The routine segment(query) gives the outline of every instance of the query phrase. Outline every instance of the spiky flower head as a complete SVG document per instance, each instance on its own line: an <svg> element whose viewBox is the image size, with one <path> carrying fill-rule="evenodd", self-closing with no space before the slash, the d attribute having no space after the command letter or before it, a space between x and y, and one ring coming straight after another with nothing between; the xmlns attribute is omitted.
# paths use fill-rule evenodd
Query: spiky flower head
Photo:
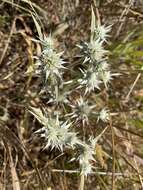
<svg viewBox="0 0 143 190"><path fill-rule="evenodd" d="M91 41L96 40L98 39L102 41L106 41L106 38L110 36L108 34L111 30L112 25L107 26L103 25L102 26L99 20L96 20L95 13L94 15L93 7L91 7L91 39L90 39Z"/></svg>
<svg viewBox="0 0 143 190"><path fill-rule="evenodd" d="M98 39L96 40L94 40L89 43L88 46L90 54L89 53L90 57L90 60L91 58L92 62L102 60L100 59L104 59L103 58L108 51L103 48L103 41L101 41Z"/></svg>
<svg viewBox="0 0 143 190"><path fill-rule="evenodd" d="M54 148L61 150L59 151L63 151L63 147L67 145L68 143L67 136L68 138L70 134L69 133L69 128L71 124L67 124L67 122L60 122L58 118L58 116L56 119L50 118L49 119L48 123L42 128L42 132L41 136L45 138L45 142L46 144L45 148L47 148L51 147L51 149L55 149ZM40 132L41 132L41 130L39 131L38 129L37 133Z"/></svg>
<svg viewBox="0 0 143 190"><path fill-rule="evenodd" d="M104 122L108 122L109 120L109 110L105 108L104 108L100 111L97 121L100 120L102 120Z"/></svg>
<svg viewBox="0 0 143 190"><path fill-rule="evenodd" d="M80 84L79 88L80 87L85 87L85 94L89 92L94 91L96 89L100 89L99 84L100 86L101 80L99 78L98 73L96 71L92 71L92 67L90 70L86 71L82 71L83 75L83 78L78 80Z"/></svg>
<svg viewBox="0 0 143 190"><path fill-rule="evenodd" d="M103 45L103 41L100 41L100 39L96 39L98 40L94 40L88 43L84 42L82 45L78 45L78 46L82 51L84 58L83 64L87 62L95 64L96 62L100 61L104 58L108 51L104 49Z"/></svg>
<svg viewBox="0 0 143 190"><path fill-rule="evenodd" d="M121 74L117 73L112 73L108 70L102 70L99 74L101 79L103 82L106 88L107 88L108 85L113 78L114 76L118 76Z"/></svg>
<svg viewBox="0 0 143 190"><path fill-rule="evenodd" d="M95 36L99 39L103 41L106 41L107 37L109 37L109 34L108 34L111 30L111 25L106 27L105 25L97 25L95 28L94 33L95 31Z"/></svg>
<svg viewBox="0 0 143 190"><path fill-rule="evenodd" d="M98 67L98 71L101 72L108 71L109 69L109 65L106 60L102 60L99 64Z"/></svg>
<svg viewBox="0 0 143 190"><path fill-rule="evenodd" d="M101 77L103 81L106 88L107 88L107 84L112 80L112 77L113 73L112 75L110 71L104 71L102 72L101 73Z"/></svg>
<svg viewBox="0 0 143 190"><path fill-rule="evenodd" d="M95 151L95 146L92 146L92 144L90 141L87 143L84 142L79 148L80 153L78 158L80 166L81 171L81 175L82 174L86 176L92 172L93 166L92 162L96 160L94 159Z"/></svg>
<svg viewBox="0 0 143 190"><path fill-rule="evenodd" d="M75 105L71 105L71 106L73 110L73 112L67 115L71 116L71 118L75 118L77 122L78 121L82 121L82 122L84 126L86 122L87 125L89 122L89 117L91 114L94 107L95 109L95 105L89 105L88 101L85 101L80 95L80 98L76 100Z"/></svg>
<svg viewBox="0 0 143 190"><path fill-rule="evenodd" d="M62 77L61 74L61 70L65 67L63 66L64 62L61 58L61 57L63 53L64 52L58 53L57 53L52 49L45 49L41 54L41 56L40 56L37 64L39 72L45 76L45 81L47 81L50 76L51 81L52 79L52 77L57 77L61 78Z"/></svg>
<svg viewBox="0 0 143 190"><path fill-rule="evenodd" d="M48 49L54 49L54 40L51 35L47 36L44 35L42 39L39 40L39 41L42 45L43 50Z"/></svg>
<svg viewBox="0 0 143 190"><path fill-rule="evenodd" d="M63 147L67 146L70 147L74 148L74 147L79 141L76 133L75 132L71 132L69 128L70 128L71 124L72 123L61 121L60 121L58 116L58 114L56 118L50 118L52 117L47 118L43 115L40 109L32 108L31 108L30 112L36 117L41 124L43 124L43 127L35 132L36 133L40 133L42 138L43 136L45 140L45 148L47 148L51 147L51 149L55 149L54 148L61 150L59 151L63 151Z"/></svg>
<svg viewBox="0 0 143 190"><path fill-rule="evenodd" d="M107 128L105 128L98 136L94 138L93 136L90 137L87 143L83 142L82 143L78 145L79 155L78 159L80 164L81 171L81 175L82 174L86 176L91 173L94 167L93 166L93 162L95 162L95 158L94 157L96 153L96 145L98 141L104 133L105 132Z"/></svg>
<svg viewBox="0 0 143 190"><path fill-rule="evenodd" d="M35 67L36 73L40 75L44 80L44 82L50 81L50 85L54 84L53 85L57 84L57 81L59 81L59 79L62 79L62 71L64 68L63 64L65 63L61 57L63 54L63 52L57 53L55 50L54 45L54 41L50 34L47 38L45 35L38 41L42 44L42 50L41 54L37 59L37 63L36 61Z"/></svg>

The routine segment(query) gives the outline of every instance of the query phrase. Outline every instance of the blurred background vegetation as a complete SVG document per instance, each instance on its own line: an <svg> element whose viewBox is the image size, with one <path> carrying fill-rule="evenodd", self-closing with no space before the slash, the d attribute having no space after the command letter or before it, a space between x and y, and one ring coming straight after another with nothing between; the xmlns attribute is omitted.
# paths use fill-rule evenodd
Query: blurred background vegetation
<svg viewBox="0 0 143 190"><path fill-rule="evenodd" d="M32 75L32 66L34 62L33 56L38 55L41 50L39 45L32 41L33 38L37 38L38 34L33 20L32 15L38 20L44 34L53 33L56 39L56 45L58 49L64 51L64 59L70 64L74 71L73 65L79 62L77 45L83 40L88 40L90 31L91 5L99 11L101 22L106 25L112 24L112 30L107 47L110 51L109 59L111 67L111 71L120 73L121 75L115 78L112 82L108 91L104 89L97 95L91 97L91 101L93 101L100 107L107 104L112 114L111 126L103 136L96 148L96 172L86 179L85 189L108 190L108 189L127 190L138 190L143 189L143 94L143 0L104 0L96 1L96 7L94 0L8 0L0 0L0 104L0 189L9 190L13 189L16 190L49 189L59 190L78 189L79 179L79 175L74 173L58 172L52 169L71 170L76 169L78 165L68 162L71 152L67 151L59 156L59 151L42 150L42 142L33 135L34 131L39 128L39 124L29 113L27 109L28 105L37 106L46 106L46 97L39 94L40 83L38 79ZM105 124L95 122L87 131L87 133L91 131L97 136L105 126Z"/></svg>

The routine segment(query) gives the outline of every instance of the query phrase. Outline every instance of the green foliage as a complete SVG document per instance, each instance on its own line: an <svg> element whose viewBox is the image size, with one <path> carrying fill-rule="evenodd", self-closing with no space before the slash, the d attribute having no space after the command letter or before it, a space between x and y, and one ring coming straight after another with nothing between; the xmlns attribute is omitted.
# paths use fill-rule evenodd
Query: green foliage
<svg viewBox="0 0 143 190"><path fill-rule="evenodd" d="M143 128L143 120L137 119L130 119L129 122L130 123L135 127L138 128Z"/></svg>
<svg viewBox="0 0 143 190"><path fill-rule="evenodd" d="M135 32L131 32L122 42L115 44L110 48L114 50L112 51L114 58L115 56L117 60L118 58L126 62L126 63L133 64L138 67L140 68L143 64L142 62L143 56L143 35L139 33L137 37L135 37L135 33L138 34Z"/></svg>

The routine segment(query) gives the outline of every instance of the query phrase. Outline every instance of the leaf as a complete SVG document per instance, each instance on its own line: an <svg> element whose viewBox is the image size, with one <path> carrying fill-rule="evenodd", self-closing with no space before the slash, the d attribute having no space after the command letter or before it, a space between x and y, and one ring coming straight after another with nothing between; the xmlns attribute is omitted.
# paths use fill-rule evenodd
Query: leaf
<svg viewBox="0 0 143 190"><path fill-rule="evenodd" d="M98 160L103 168L107 169L107 166L105 162L105 157L107 157L106 153L105 153L100 145L96 144L96 155Z"/></svg>
<svg viewBox="0 0 143 190"><path fill-rule="evenodd" d="M34 15L31 15L35 24L38 34L40 39L43 39L43 34L42 36L41 28L39 24L35 18Z"/></svg>
<svg viewBox="0 0 143 190"><path fill-rule="evenodd" d="M20 183L17 172L15 166L14 161L12 155L11 151L12 153L12 151L10 146L8 145L6 146L9 148L7 148L9 152L9 159L11 172L12 180L13 190L20 190L21 188L20 187Z"/></svg>
<svg viewBox="0 0 143 190"><path fill-rule="evenodd" d="M63 23L59 25L56 29L53 34L54 37L58 35L60 35L69 27L68 23Z"/></svg>
<svg viewBox="0 0 143 190"><path fill-rule="evenodd" d="M29 112L32 113L41 124L46 125L48 121L48 118L45 117L42 112L40 108L38 108L30 107L30 108Z"/></svg>
<svg viewBox="0 0 143 190"><path fill-rule="evenodd" d="M96 25L95 16L92 5L91 7L91 37L90 41L92 41L94 36L95 27Z"/></svg>

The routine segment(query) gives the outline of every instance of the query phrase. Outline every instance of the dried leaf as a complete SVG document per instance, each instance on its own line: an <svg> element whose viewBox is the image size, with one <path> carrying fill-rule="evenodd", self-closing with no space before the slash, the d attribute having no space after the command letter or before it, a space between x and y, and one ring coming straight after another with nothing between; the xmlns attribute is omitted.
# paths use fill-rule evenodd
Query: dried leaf
<svg viewBox="0 0 143 190"><path fill-rule="evenodd" d="M43 39L43 37L40 25L39 24L33 15L32 16L32 17L34 21L38 34L40 39Z"/></svg>
<svg viewBox="0 0 143 190"><path fill-rule="evenodd" d="M42 109L31 107L30 108L29 112L33 114L40 123L44 125L47 124L48 120L43 114L41 110Z"/></svg>
<svg viewBox="0 0 143 190"><path fill-rule="evenodd" d="M92 10L91 17L91 42L93 40L94 32L96 24L94 10L93 12L93 7L91 5L91 12Z"/></svg>
<svg viewBox="0 0 143 190"><path fill-rule="evenodd" d="M107 157L107 154L103 151L102 146L101 146L97 144L96 145L96 155L98 160L103 168L107 169L107 166L105 162L105 157Z"/></svg>

